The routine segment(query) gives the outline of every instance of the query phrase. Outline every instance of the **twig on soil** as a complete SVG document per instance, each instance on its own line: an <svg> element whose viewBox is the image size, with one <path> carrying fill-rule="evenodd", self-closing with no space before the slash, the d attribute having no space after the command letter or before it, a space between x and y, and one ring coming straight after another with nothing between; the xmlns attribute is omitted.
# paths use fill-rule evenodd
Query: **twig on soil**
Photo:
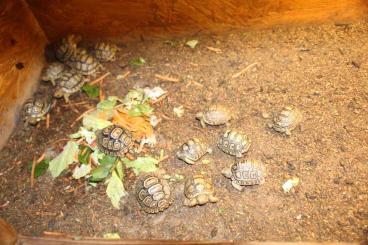
<svg viewBox="0 0 368 245"><path fill-rule="evenodd" d="M222 50L221 49L208 46L206 48L209 50L218 54L222 53Z"/></svg>
<svg viewBox="0 0 368 245"><path fill-rule="evenodd" d="M161 114L162 118L164 118L164 119L172 121L176 119L174 119L169 117L162 113Z"/></svg>
<svg viewBox="0 0 368 245"><path fill-rule="evenodd" d="M159 157L158 162L161 162L169 158L169 156L168 155L161 157L160 155L160 159Z"/></svg>
<svg viewBox="0 0 368 245"><path fill-rule="evenodd" d="M46 153L44 152L36 161L36 166L38 164L45 159Z"/></svg>
<svg viewBox="0 0 368 245"><path fill-rule="evenodd" d="M49 129L50 125L50 114L49 112L46 116L46 129Z"/></svg>
<svg viewBox="0 0 368 245"><path fill-rule="evenodd" d="M51 143L51 145L58 143L62 141L68 141L71 139L67 138L62 138L64 139L59 139ZM46 143L46 144L50 143L50 141Z"/></svg>
<svg viewBox="0 0 368 245"><path fill-rule="evenodd" d="M81 101L83 102L73 103L62 105L60 106L64 107L68 107L80 105L90 104L90 101Z"/></svg>
<svg viewBox="0 0 368 245"><path fill-rule="evenodd" d="M234 74L233 76L232 74L232 78L237 78L239 77L248 70L253 67L259 64L260 63L257 62L253 63L249 65L243 69L239 71L240 72Z"/></svg>
<svg viewBox="0 0 368 245"><path fill-rule="evenodd" d="M193 80L189 80L187 84L185 86L186 88L193 84L200 87L203 87L203 85Z"/></svg>
<svg viewBox="0 0 368 245"><path fill-rule="evenodd" d="M31 188L35 187L34 186L34 175L36 164L36 159L34 156L32 163L31 178L30 180Z"/></svg>
<svg viewBox="0 0 368 245"><path fill-rule="evenodd" d="M128 71L122 75L118 75L116 78L117 80L121 80L126 78L127 77L128 77L131 72L132 71Z"/></svg>
<svg viewBox="0 0 368 245"><path fill-rule="evenodd" d="M80 121L84 116L95 109L96 108L92 108L90 109L89 109L81 114L78 118L74 120L74 121L71 125L72 128L74 126L76 122Z"/></svg>
<svg viewBox="0 0 368 245"><path fill-rule="evenodd" d="M109 72L106 73L100 77L88 83L91 85L94 85L103 81L105 77L109 76L110 75L112 74Z"/></svg>
<svg viewBox="0 0 368 245"><path fill-rule="evenodd" d="M106 98L105 97L103 90L102 83L102 79L99 84L100 85L99 88L100 86L99 93L99 100L102 101Z"/></svg>
<svg viewBox="0 0 368 245"><path fill-rule="evenodd" d="M179 79L167 76L158 74L155 74L155 77L163 81L173 82L177 82L181 81Z"/></svg>
<svg viewBox="0 0 368 245"><path fill-rule="evenodd" d="M164 94L154 101L153 100L152 104L156 104L160 102L165 99L168 95L168 93Z"/></svg>

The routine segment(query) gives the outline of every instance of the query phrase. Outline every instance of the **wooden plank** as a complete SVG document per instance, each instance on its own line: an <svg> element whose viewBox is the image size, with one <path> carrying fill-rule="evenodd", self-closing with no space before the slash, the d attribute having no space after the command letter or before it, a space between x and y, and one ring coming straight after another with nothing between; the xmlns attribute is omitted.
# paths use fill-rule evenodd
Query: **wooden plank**
<svg viewBox="0 0 368 245"><path fill-rule="evenodd" d="M209 244L220 245L359 245L359 243L351 243L325 242L320 243L316 242L296 242L298 243L290 242L257 242L235 241L181 241L159 240L115 240L92 238L79 238L75 239L71 238L59 237L55 236L51 237L33 237L19 236L17 244L22 245L68 245L66 244L75 245L129 245L153 245L157 244L172 245L196 245L194 244L203 245Z"/></svg>
<svg viewBox="0 0 368 245"><path fill-rule="evenodd" d="M122 1L94 0L92 5L90 0L70 0L66 1L60 0L27 0L49 39L53 41L70 32L79 33L88 38L124 38L128 36L132 38L147 37L178 36L191 34L199 32L218 32L233 29L248 27L267 27L284 24L297 24L359 19L367 16L368 8L368 1L364 0L251 0L197 0L193 1L185 0L128 0Z"/></svg>
<svg viewBox="0 0 368 245"><path fill-rule="evenodd" d="M37 80L43 63L43 50L47 40L43 32L40 28L37 21L32 14L24 0L4 0L0 2L0 136L0 149L7 139L11 132L15 121L17 109L29 95Z"/></svg>
<svg viewBox="0 0 368 245"><path fill-rule="evenodd" d="M0 218L0 244L3 245L14 245L17 239L17 234L14 228L3 220L4 219Z"/></svg>

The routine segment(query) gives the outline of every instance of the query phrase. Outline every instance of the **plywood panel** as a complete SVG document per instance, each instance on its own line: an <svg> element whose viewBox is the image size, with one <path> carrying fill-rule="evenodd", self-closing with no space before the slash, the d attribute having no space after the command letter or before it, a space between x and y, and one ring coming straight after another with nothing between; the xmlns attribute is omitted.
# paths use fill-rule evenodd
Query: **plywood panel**
<svg viewBox="0 0 368 245"><path fill-rule="evenodd" d="M294 24L329 21L334 20L357 19L367 14L367 0L245 0L127 0L123 1L101 0L27 0L48 37L53 40L71 32L78 32L89 38L104 37L115 37L120 38L128 36L134 38L142 36L153 37L172 35L176 36L194 33L199 31L208 32L214 32L245 27L267 27L280 24Z"/></svg>
<svg viewBox="0 0 368 245"><path fill-rule="evenodd" d="M15 121L17 108L21 105L26 97L30 95L31 90L37 80L43 61L43 50L47 40L45 36L27 5L23 0L2 0L0 3L0 136L0 148L6 140L12 129Z"/></svg>

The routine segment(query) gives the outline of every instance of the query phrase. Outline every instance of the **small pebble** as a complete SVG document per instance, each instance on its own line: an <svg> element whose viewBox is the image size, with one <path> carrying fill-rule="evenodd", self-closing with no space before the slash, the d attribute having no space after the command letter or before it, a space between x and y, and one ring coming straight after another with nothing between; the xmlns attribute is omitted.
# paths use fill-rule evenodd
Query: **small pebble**
<svg viewBox="0 0 368 245"><path fill-rule="evenodd" d="M265 120L266 119L270 118L270 114L267 112L262 112L262 116Z"/></svg>

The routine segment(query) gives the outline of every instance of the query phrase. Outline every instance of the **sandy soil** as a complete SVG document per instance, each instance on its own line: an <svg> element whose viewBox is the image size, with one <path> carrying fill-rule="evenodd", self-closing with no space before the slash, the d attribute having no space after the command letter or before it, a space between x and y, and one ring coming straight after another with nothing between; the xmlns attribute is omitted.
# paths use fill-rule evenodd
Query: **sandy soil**
<svg viewBox="0 0 368 245"><path fill-rule="evenodd" d="M106 94L123 96L130 89L136 86L160 86L169 91L169 97L161 104L156 106L156 111L173 119L163 121L157 129L158 145L153 151L157 154L163 148L170 157L159 166L171 174L188 175L202 171L212 176L220 202L193 208L183 207L183 182L175 183L176 202L166 211L157 215L148 215L140 210L132 191L135 178L132 173L125 184L130 194L125 200L121 210L113 209L104 191L105 186L86 190L82 182L72 181L65 175L54 181L46 175L39 178L34 189L30 189L30 177L26 169L27 164L35 156L41 155L47 147L53 147L58 151L64 142L54 142L79 129L77 124L70 128L72 123L89 105L66 106L62 100L58 101L51 118L51 128L45 129L44 122L37 128L25 130L21 122L0 154L0 215L24 234L39 235L44 231L56 231L80 235L100 236L108 232L118 232L123 238L204 239L224 240L228 239L294 241L311 241L332 240L349 241L366 239L368 231L368 52L368 21L357 24L283 28L219 35L190 37L174 41L179 44L172 46L162 40L120 44L122 48L117 62L106 66L114 74L103 83ZM187 165L174 156L177 148L187 139L193 136L203 136L214 146L224 126L201 129L198 121L194 118L195 114L214 102L220 102L231 108L237 114L230 126L248 134L253 143L247 156L260 159L268 169L265 185L247 188L242 194L231 187L230 181L221 175L221 170L234 160L215 147L214 153L203 158L211 160L209 164ZM267 128L268 116L285 105L295 105L302 111L304 119L300 126L294 130L290 137L283 136ZM292 193L285 194L280 186L290 177L299 177L301 182ZM175 83L156 80L154 73L180 78L181 82ZM148 62L143 67L130 67L127 61L140 56ZM185 113L182 118L176 118L173 113L173 107L184 105ZM254 62L259 64L234 80L233 75ZM199 45L194 49L187 48L183 43L193 38L199 39ZM130 70L131 74L124 80L115 81L115 76ZM72 102L87 101L86 95L79 94L72 97ZM218 54L206 48L208 46L219 48L223 52ZM65 190L68 185L79 188L72 192ZM49 85L42 83L39 90L49 90ZM90 101L91 106L98 101Z"/></svg>

